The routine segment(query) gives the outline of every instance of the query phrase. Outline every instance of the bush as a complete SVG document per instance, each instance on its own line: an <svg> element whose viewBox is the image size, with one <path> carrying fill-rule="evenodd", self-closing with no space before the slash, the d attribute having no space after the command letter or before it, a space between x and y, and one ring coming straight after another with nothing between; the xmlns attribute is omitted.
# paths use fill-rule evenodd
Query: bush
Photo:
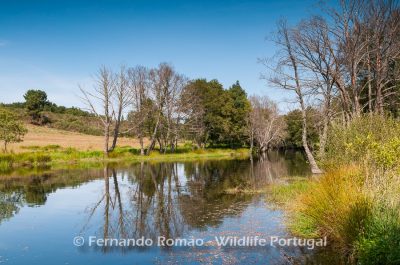
<svg viewBox="0 0 400 265"><path fill-rule="evenodd" d="M326 157L322 163L329 167L333 165L338 166L354 163L361 164L366 166L391 167L394 165L400 165L400 156L396 155L400 152L400 123L392 118L380 116L362 116L353 120L347 127L342 125L332 125L330 136L328 139Z"/></svg>

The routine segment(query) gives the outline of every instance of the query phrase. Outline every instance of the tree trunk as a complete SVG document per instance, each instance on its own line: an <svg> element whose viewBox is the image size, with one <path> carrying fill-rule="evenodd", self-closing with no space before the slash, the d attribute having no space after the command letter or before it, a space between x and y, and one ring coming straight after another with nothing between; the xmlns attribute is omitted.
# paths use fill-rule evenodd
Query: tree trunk
<svg viewBox="0 0 400 265"><path fill-rule="evenodd" d="M113 151L115 149L117 142L118 137L119 135L119 131L120 123L118 120L115 125L114 131L113 134L113 138L112 145L109 150L109 151Z"/></svg>
<svg viewBox="0 0 400 265"><path fill-rule="evenodd" d="M252 131L250 134L250 152L251 156L253 154L254 142L254 134Z"/></svg>
<svg viewBox="0 0 400 265"><path fill-rule="evenodd" d="M141 132L139 136L140 148L140 154L142 157L145 153L144 152L144 146L142 133Z"/></svg>
<svg viewBox="0 0 400 265"><path fill-rule="evenodd" d="M153 149L155 144L156 138L156 136L157 132L160 119L160 115L159 113L157 120L154 130L152 135L151 140L149 147L146 152L146 153L148 156Z"/></svg>
<svg viewBox="0 0 400 265"><path fill-rule="evenodd" d="M163 145L162 141L158 136L157 141L159 145L159 150L161 154L163 151Z"/></svg>
<svg viewBox="0 0 400 265"><path fill-rule="evenodd" d="M304 103L302 103L302 128L302 141L303 147L305 151L306 155L311 167L311 172L314 174L320 174L323 172L319 168L310 149L309 148L307 140L307 122L306 111L304 107Z"/></svg>
<svg viewBox="0 0 400 265"><path fill-rule="evenodd" d="M329 118L327 115L324 115L323 122L323 126L322 133L320 137L320 142L319 151L319 155L318 153L319 158L324 158L325 154L325 150L327 139L328 134Z"/></svg>
<svg viewBox="0 0 400 265"><path fill-rule="evenodd" d="M373 111L372 104L372 87L371 68L370 53L368 49L367 51L367 65L368 73L367 77L368 87L368 110L371 115Z"/></svg>
<svg viewBox="0 0 400 265"><path fill-rule="evenodd" d="M376 98L376 103L375 108L378 114L383 114L383 99L382 90L382 86L379 82L377 85Z"/></svg>
<svg viewBox="0 0 400 265"><path fill-rule="evenodd" d="M376 38L376 74L375 72L376 78L375 76L376 82L376 96L375 109L379 114L383 114L383 107L382 80L382 60L380 52L381 42L380 44L379 38Z"/></svg>
<svg viewBox="0 0 400 265"><path fill-rule="evenodd" d="M109 147L108 149L109 143L109 131L110 125L111 124L107 123L104 128L104 154L107 158L109 151Z"/></svg>
<svg viewBox="0 0 400 265"><path fill-rule="evenodd" d="M122 104L121 102L118 111L118 113L116 123L114 129L113 136L112 147L111 145L110 151L113 151L115 149L117 142L117 141L119 134L119 130L121 122L122 116Z"/></svg>

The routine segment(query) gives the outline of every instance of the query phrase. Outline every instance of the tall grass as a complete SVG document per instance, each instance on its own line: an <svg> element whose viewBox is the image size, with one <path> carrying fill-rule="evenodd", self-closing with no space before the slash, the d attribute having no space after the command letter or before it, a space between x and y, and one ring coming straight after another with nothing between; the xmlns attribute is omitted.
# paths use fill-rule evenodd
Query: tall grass
<svg viewBox="0 0 400 265"><path fill-rule="evenodd" d="M46 153L42 152L30 152L28 153L23 153L15 154L11 153L5 154L0 154L0 173L7 173L11 172L14 168L19 167L35 167L47 165L52 160L51 156Z"/></svg>
<svg viewBox="0 0 400 265"><path fill-rule="evenodd" d="M294 233L300 236L307 237L326 236L331 242L335 242L336 246L340 252L347 255L349 250L357 238L359 234L363 232L364 223L370 218L372 209L372 200L362 192L362 176L357 168L341 168L343 169L327 172L322 178L311 183L307 191L298 196L289 209L293 212L293 218L289 226Z"/></svg>

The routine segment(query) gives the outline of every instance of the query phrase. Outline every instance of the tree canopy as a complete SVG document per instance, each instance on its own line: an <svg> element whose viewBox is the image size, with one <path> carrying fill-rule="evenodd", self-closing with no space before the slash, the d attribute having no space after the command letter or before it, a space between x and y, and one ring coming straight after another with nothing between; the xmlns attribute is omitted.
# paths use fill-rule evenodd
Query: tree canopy
<svg viewBox="0 0 400 265"><path fill-rule="evenodd" d="M196 137L200 138L204 144L217 145L224 145L232 147L236 147L244 145L248 138L247 126L246 121L250 111L250 103L247 97L246 93L240 85L238 81L228 89L224 89L222 84L215 80L208 81L204 79L197 79L190 82L187 88L198 102L197 111L192 114L195 115L202 113L201 117L196 119L198 123L196 127L203 129L195 131Z"/></svg>
<svg viewBox="0 0 400 265"><path fill-rule="evenodd" d="M18 119L12 112L2 109L0 109L0 140L3 141L4 147L4 151L7 151L7 146L9 143L16 142L21 142L23 138L23 136L27 133L27 129L23 126L22 122L18 121Z"/></svg>

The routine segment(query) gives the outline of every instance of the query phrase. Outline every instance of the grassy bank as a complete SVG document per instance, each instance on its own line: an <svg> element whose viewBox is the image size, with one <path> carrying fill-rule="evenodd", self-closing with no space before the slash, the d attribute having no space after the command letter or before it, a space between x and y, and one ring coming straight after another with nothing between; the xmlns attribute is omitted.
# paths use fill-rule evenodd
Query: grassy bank
<svg viewBox="0 0 400 265"><path fill-rule="evenodd" d="M156 150L147 156L141 156L138 149L127 147L118 147L106 157L101 151L81 151L74 148L64 148L57 145L49 145L47 146L32 146L26 149L27 151L19 153L14 153L0 154L0 173L6 173L18 168L34 168L50 166L65 166L73 164L93 163L104 162L117 162L140 161L181 161L197 159L242 158L248 157L249 153L248 149L202 149L194 150L182 147L177 149L174 153L169 152L162 154Z"/></svg>
<svg viewBox="0 0 400 265"><path fill-rule="evenodd" d="M377 117L360 117L347 127L335 126L332 131L328 145L328 152L326 157L322 162L327 172L321 177L304 182L293 182L288 185L272 185L270 195L272 199L284 206L288 211L288 225L291 231L297 236L314 238L327 236L333 247L351 264L400 264L400 132L400 123L389 118Z"/></svg>

